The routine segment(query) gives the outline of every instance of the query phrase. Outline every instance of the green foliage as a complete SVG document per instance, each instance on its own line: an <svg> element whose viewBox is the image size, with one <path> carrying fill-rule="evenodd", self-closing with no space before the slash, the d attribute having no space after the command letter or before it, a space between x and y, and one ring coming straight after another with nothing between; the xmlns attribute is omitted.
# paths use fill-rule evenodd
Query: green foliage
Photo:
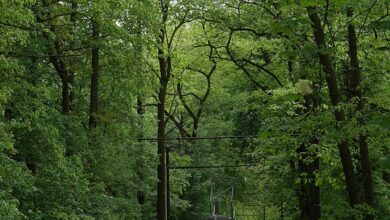
<svg viewBox="0 0 390 220"><path fill-rule="evenodd" d="M167 137L257 135L257 139L182 141L169 141L171 167L252 165L247 167L208 169L170 169L171 219L206 219L210 214L210 190L222 191L234 185L237 215L252 212L259 216L263 214L262 207L266 207L267 219L301 219L301 186L313 185L320 188L322 217L326 219L359 218L370 211L378 220L389 216L390 141L389 34L388 5L387 1L303 0L261 1L216 0L146 1L137 0L103 1L77 0L0 0L0 219L61 219L65 220L120 219L156 219L155 209L158 157L155 143L136 140L143 137L155 137L157 132L156 109L161 72L159 58L172 61L168 68L172 74L167 87L165 127ZM376 203L375 208L363 203L351 208L348 203L343 170L337 145L344 140L348 140L358 183L363 180L357 136L366 134L371 164ZM360 63L363 108L357 111L359 99L351 96L350 65L347 32L350 24L355 24L358 40L358 59ZM97 128L87 126L90 113L91 48L99 48L99 67ZM318 52L331 56L341 99L337 107L332 104L327 86L327 75L317 57ZM318 49L314 42L312 25L307 15L307 7L315 7L322 21L327 47ZM70 112L62 112L64 84L69 84ZM309 165L318 158L321 166L311 175L299 166ZM345 111L346 121L336 122L333 114L337 110ZM221 199L221 213L229 213L229 197ZM98 39L91 37L93 21L99 24L100 32ZM161 4L166 2L168 11L165 23ZM347 7L355 11L353 18L346 16ZM167 34L164 42L160 42L161 33Z"/></svg>

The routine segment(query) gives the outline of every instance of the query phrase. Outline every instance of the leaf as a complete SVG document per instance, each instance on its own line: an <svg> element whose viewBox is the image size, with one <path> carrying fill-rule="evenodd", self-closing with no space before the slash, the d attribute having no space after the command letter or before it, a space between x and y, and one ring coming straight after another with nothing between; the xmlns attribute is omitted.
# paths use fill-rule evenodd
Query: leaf
<svg viewBox="0 0 390 220"><path fill-rule="evenodd" d="M314 6L318 5L318 2L315 0L301 0L300 2L301 6L305 7Z"/></svg>
<svg viewBox="0 0 390 220"><path fill-rule="evenodd" d="M372 22L367 26L370 28L374 28L378 30L385 30L390 29L390 20L386 20L382 21L378 21Z"/></svg>
<svg viewBox="0 0 390 220"><path fill-rule="evenodd" d="M382 51L386 51L390 50L390 47L388 46L382 46L375 49Z"/></svg>
<svg viewBox="0 0 390 220"><path fill-rule="evenodd" d="M381 168L386 169L390 169L390 158L388 158L386 159L381 161L380 164L379 164Z"/></svg>

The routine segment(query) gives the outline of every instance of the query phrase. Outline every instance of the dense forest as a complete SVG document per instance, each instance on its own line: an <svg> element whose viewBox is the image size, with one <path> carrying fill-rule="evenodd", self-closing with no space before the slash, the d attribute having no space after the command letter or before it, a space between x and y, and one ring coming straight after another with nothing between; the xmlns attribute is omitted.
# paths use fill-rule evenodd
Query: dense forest
<svg viewBox="0 0 390 220"><path fill-rule="evenodd" d="M137 220L157 219L186 220L219 219L251 220L262 219L390 219L390 2L386 0L0 0L0 220L28 219L39 220Z"/></svg>

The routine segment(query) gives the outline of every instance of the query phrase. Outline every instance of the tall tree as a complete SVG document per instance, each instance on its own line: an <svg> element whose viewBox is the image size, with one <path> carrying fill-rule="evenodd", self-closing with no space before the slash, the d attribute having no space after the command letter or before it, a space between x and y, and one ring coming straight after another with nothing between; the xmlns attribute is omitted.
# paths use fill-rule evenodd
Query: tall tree
<svg viewBox="0 0 390 220"><path fill-rule="evenodd" d="M92 59L91 64L92 74L91 72L90 89L90 104L89 123L89 127L94 129L97 125L98 117L98 110L99 94L98 90L99 84L99 70L100 72L99 63L99 37L100 33L99 28L99 24L97 20L93 17L91 20L92 32L92 51L91 55Z"/></svg>
<svg viewBox="0 0 390 220"><path fill-rule="evenodd" d="M364 104L362 88L362 80L359 63L358 52L358 41L355 28L353 21L348 24L348 43L349 51L350 67L349 72L350 97L353 101L355 106L356 116L358 121L358 125L364 129L365 121L363 114L364 114ZM360 152L360 156L362 171L362 175L364 194L364 199L367 204L372 207L375 205L374 193L373 188L373 183L371 171L371 165L369 157L369 153L367 140L367 136L364 131L361 131L358 136L358 143ZM347 10L347 14L348 18L352 19L353 15L353 8L348 6ZM373 219L373 215L367 215L365 219Z"/></svg>
<svg viewBox="0 0 390 220"><path fill-rule="evenodd" d="M48 26L48 30L46 29L41 30L42 35L46 40L48 45L47 52L50 61L60 78L62 85L62 97L61 99L62 113L66 115L71 112L72 104L74 97L74 88L75 72L74 67L75 65L74 52L80 50L76 44L77 39L76 35L77 23L77 2L73 1L68 2L64 2L64 4L59 4L55 2L47 1L43 0L36 3L34 9L37 21L44 26Z"/></svg>
<svg viewBox="0 0 390 220"><path fill-rule="evenodd" d="M308 15L311 21L313 31L316 45L319 51L318 53L323 70L326 74L325 78L326 78L329 94L332 104L334 107L334 116L338 124L339 129L342 129L342 124L346 119L345 113L340 107L342 97L338 86L336 74L332 60L329 54L324 51L328 48L326 43L325 36L322 23L317 11L317 8L311 6L307 8ZM352 162L352 158L349 146L349 141L345 137L338 145L340 155L344 173L350 204L353 206L358 204L359 202L358 188L355 176L354 167Z"/></svg>
<svg viewBox="0 0 390 220"><path fill-rule="evenodd" d="M158 131L157 129L158 147L158 155L159 161L157 171L157 176L158 180L157 187L157 220L167 220L167 179L165 155L166 153L165 128L166 123L165 114L165 108L167 92L168 88L168 84L172 75L171 52L171 44L166 45L165 42L169 40L167 36L167 24L169 13L170 4L170 0L165 1L161 1L160 5L161 13L161 25L158 43L158 57L160 74L159 77L158 102L157 107L157 123Z"/></svg>

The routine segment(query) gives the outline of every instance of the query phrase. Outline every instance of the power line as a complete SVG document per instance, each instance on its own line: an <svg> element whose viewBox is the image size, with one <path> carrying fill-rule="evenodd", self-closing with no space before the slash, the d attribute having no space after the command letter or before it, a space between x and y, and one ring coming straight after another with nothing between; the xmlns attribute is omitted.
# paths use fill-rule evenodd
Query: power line
<svg viewBox="0 0 390 220"><path fill-rule="evenodd" d="M138 138L138 141L146 141L157 142L165 140L166 141L171 141L190 140L213 140L232 139L255 139L260 137L257 135L247 135L245 136L220 136L202 137L189 137L171 138Z"/></svg>
<svg viewBox="0 0 390 220"><path fill-rule="evenodd" d="M254 167L258 165L256 164L243 164L241 165L225 165L217 166L219 165L213 166L214 165L206 166L177 166L169 167L169 169L211 169L228 168L235 168L250 167Z"/></svg>

